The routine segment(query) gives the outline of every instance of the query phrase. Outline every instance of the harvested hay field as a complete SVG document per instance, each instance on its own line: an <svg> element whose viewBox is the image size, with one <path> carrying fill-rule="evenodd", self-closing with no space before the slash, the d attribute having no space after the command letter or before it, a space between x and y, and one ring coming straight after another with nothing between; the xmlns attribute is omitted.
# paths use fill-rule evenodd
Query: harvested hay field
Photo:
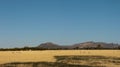
<svg viewBox="0 0 120 67"><path fill-rule="evenodd" d="M120 67L120 50L46 50L44 51L0 51L0 67Z"/></svg>

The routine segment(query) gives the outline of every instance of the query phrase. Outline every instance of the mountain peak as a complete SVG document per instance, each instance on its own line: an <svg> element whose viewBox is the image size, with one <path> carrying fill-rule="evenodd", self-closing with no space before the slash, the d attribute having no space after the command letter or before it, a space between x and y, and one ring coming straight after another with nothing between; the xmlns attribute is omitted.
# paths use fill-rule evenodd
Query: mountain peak
<svg viewBox="0 0 120 67"><path fill-rule="evenodd" d="M47 43L43 43L38 46L38 47L45 48L58 48L60 46L56 44L51 42L45 42Z"/></svg>

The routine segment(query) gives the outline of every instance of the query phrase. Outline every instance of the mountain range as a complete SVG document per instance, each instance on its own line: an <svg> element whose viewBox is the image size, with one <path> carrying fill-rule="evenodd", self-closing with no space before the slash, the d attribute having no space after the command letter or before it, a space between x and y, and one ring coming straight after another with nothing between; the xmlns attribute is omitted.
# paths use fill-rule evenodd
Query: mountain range
<svg viewBox="0 0 120 67"><path fill-rule="evenodd" d="M43 43L36 47L39 48L46 48L50 49L61 48L66 48L70 49L75 48L98 48L96 47L105 48L118 48L116 47L120 46L119 44L112 43L98 42L88 41L90 42L87 42L79 43L67 46L63 45L65 46L61 45L60 45L50 42Z"/></svg>

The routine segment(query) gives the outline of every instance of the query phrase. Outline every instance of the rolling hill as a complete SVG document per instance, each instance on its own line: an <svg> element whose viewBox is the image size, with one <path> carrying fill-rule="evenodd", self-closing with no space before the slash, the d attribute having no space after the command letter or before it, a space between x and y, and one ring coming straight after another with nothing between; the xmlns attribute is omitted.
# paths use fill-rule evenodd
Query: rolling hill
<svg viewBox="0 0 120 67"><path fill-rule="evenodd" d="M119 44L109 43L101 42L97 42L89 41L91 42L86 42L74 44L70 46L65 46L56 44L51 42L43 43L36 47L41 48L50 48L48 49L57 48L62 48L60 49L64 48L62 49L66 48L68 49L79 48L95 48L99 46L99 47L104 48L118 48L116 47L120 46Z"/></svg>

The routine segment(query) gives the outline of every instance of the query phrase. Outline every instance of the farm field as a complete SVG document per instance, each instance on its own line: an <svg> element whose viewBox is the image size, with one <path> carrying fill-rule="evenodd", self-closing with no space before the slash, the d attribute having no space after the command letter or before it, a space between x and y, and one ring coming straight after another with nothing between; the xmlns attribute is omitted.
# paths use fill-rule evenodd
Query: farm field
<svg viewBox="0 0 120 67"><path fill-rule="evenodd" d="M0 51L0 67L63 67L61 66L66 67L120 67L120 50L46 50L42 51Z"/></svg>

